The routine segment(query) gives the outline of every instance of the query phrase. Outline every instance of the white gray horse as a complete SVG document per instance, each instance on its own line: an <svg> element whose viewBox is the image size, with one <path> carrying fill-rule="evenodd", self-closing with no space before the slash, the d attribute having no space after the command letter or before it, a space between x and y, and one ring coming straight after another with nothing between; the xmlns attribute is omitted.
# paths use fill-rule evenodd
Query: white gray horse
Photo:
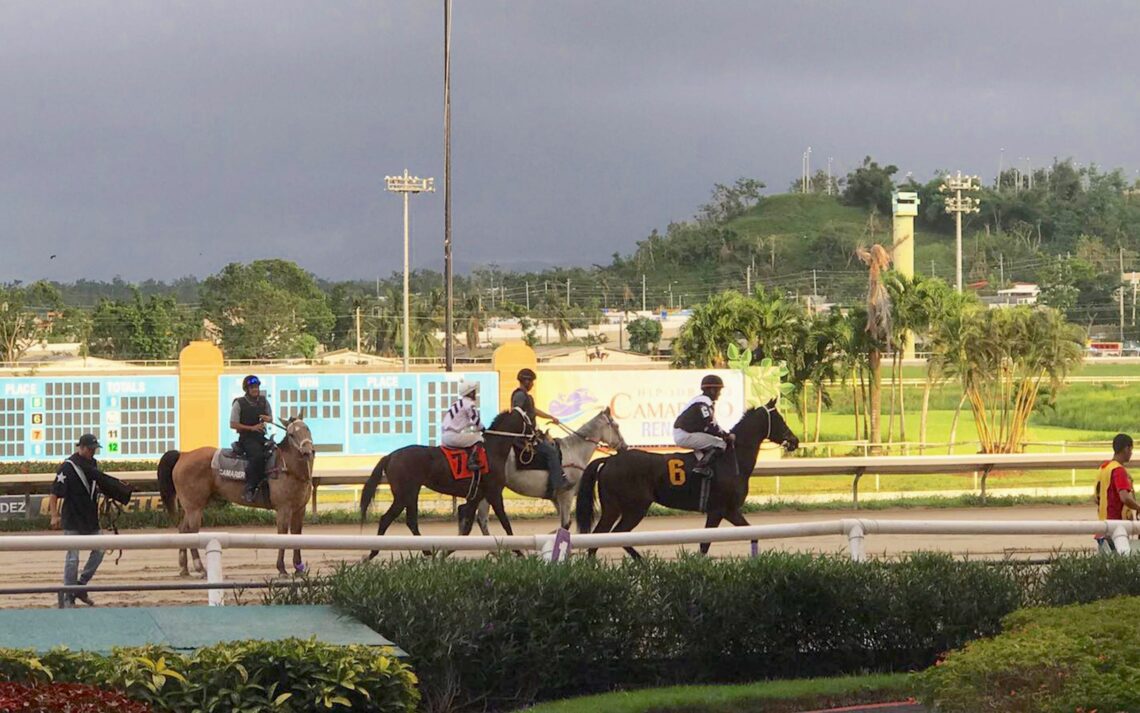
<svg viewBox="0 0 1140 713"><path fill-rule="evenodd" d="M571 517L582 474L600 443L622 451L627 447L609 407L607 407L582 426L557 440L561 448L563 470L570 486L555 493L553 498L548 498L549 476L547 469L533 470L517 470L513 448L507 459L505 470L507 487L518 494L539 499L549 499L556 506L561 526L568 529L571 523ZM480 529L484 535L489 535L488 518L488 503L484 500L478 505L477 520Z"/></svg>

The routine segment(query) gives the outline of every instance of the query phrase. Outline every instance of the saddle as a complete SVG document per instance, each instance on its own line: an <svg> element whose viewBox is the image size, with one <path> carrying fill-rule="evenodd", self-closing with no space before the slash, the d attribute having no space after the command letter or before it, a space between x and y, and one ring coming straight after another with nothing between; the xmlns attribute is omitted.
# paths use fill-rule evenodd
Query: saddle
<svg viewBox="0 0 1140 713"><path fill-rule="evenodd" d="M454 480L465 480L473 477L474 473L471 467L471 459L472 453L467 449L439 446L451 470L452 475ZM481 446L476 446L475 454L480 474L486 474L489 470L488 460L486 450Z"/></svg>
<svg viewBox="0 0 1140 713"><path fill-rule="evenodd" d="M246 478L245 470L248 459L236 441L231 447L216 450L211 460L211 468L216 475L225 480L244 482ZM276 448L270 447L266 463L266 472L269 479L276 476L276 466L277 452Z"/></svg>

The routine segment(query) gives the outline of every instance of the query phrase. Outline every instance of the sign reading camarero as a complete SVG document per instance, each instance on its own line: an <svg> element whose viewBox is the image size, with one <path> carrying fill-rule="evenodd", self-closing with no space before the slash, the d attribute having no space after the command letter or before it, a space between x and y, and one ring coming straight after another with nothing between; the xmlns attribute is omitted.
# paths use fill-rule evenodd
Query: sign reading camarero
<svg viewBox="0 0 1140 713"><path fill-rule="evenodd" d="M632 446L668 446L673 444L673 422L687 403L700 392L700 381L706 374L715 373L725 381L725 388L717 405L717 419L726 430L738 421L744 411L744 386L742 373L731 370L682 370L578 371L539 368L535 389L536 404L572 427L582 424L607 406L611 407L625 439Z"/></svg>

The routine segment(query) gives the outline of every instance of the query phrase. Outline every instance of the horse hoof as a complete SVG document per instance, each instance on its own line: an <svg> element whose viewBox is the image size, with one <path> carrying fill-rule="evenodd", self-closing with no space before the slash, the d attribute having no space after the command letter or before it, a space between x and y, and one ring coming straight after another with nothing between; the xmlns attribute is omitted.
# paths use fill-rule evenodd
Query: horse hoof
<svg viewBox="0 0 1140 713"><path fill-rule="evenodd" d="M190 572L187 570L183 570L179 572L179 577L184 578L190 578Z"/></svg>

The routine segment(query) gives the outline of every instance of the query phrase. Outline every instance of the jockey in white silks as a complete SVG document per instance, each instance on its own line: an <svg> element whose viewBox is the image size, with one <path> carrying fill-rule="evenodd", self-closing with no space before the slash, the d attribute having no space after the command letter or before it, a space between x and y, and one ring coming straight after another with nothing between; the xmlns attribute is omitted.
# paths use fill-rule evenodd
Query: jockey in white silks
<svg viewBox="0 0 1140 713"><path fill-rule="evenodd" d="M460 398L451 405L443 417L442 426L442 445L449 448L470 449L483 443L483 426L481 422L477 398L479 386L477 382L461 382L459 389Z"/></svg>

